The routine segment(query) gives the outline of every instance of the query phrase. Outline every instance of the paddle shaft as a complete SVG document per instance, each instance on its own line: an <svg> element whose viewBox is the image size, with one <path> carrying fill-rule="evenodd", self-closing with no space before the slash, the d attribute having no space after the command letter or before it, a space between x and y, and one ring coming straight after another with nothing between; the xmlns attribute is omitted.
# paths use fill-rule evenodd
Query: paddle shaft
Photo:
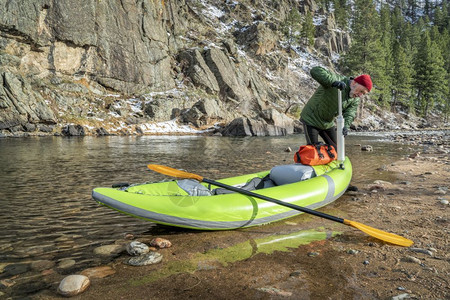
<svg viewBox="0 0 450 300"><path fill-rule="evenodd" d="M227 189L238 193L257 198L290 208L296 210L297 210L314 215L320 217L333 221L341 223L344 223L344 219L330 215L317 211L309 209L305 207L298 206L290 203L285 202L269 197L248 191L243 189L228 185L209 179L203 178L202 181L207 183Z"/></svg>

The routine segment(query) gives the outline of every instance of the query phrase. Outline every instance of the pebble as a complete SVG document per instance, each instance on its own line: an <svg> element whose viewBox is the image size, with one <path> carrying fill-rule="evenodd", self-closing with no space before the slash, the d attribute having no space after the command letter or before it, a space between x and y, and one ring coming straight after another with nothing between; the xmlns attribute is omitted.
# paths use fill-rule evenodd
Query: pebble
<svg viewBox="0 0 450 300"><path fill-rule="evenodd" d="M111 275L115 274L116 272L114 269L109 266L100 266L98 267L94 267L86 269L81 272L81 275L87 276L89 278L104 278Z"/></svg>
<svg viewBox="0 0 450 300"><path fill-rule="evenodd" d="M357 254L360 252L358 250L350 249L346 252L349 254Z"/></svg>
<svg viewBox="0 0 450 300"><path fill-rule="evenodd" d="M172 246L172 244L169 240L161 238L155 238L150 242L150 246L160 248L160 249L164 248L168 248Z"/></svg>
<svg viewBox="0 0 450 300"><path fill-rule="evenodd" d="M364 265L368 265L370 262L367 260L366 259L363 263Z"/></svg>
<svg viewBox="0 0 450 300"><path fill-rule="evenodd" d="M268 293L268 294L276 296L289 297L290 297L294 294L292 292L284 291L281 290L273 287L263 287L261 288L257 288L257 290Z"/></svg>
<svg viewBox="0 0 450 300"><path fill-rule="evenodd" d="M446 191L442 189L439 189L435 191L434 194L445 195L447 192Z"/></svg>
<svg viewBox="0 0 450 300"><path fill-rule="evenodd" d="M406 256L402 258L401 257L401 261L411 263L416 263L421 264L421 261L418 259L412 256Z"/></svg>
<svg viewBox="0 0 450 300"><path fill-rule="evenodd" d="M390 182L385 181L381 180L376 180L375 179L374 184L385 185L392 185L392 183Z"/></svg>
<svg viewBox="0 0 450 300"><path fill-rule="evenodd" d="M83 275L70 275L66 277L60 282L58 289L58 293L66 297L70 297L81 294L82 293L89 287L90 283L90 281L88 277Z"/></svg>
<svg viewBox="0 0 450 300"><path fill-rule="evenodd" d="M57 267L57 268L62 269L66 269L71 267L75 265L76 263L76 261L72 259L65 259L61 261L60 261Z"/></svg>
<svg viewBox="0 0 450 300"><path fill-rule="evenodd" d="M409 299L410 297L411 296L407 293L403 293L405 294L402 294L392 297L391 300L396 300Z"/></svg>
<svg viewBox="0 0 450 300"><path fill-rule="evenodd" d="M8 276L12 276L22 274L28 272L30 269L30 265L25 263L19 263L17 264L12 264L5 266L5 267L2 274L6 274Z"/></svg>
<svg viewBox="0 0 450 300"><path fill-rule="evenodd" d="M449 201L444 199L442 200L439 201L439 202L444 205L448 205L449 203Z"/></svg>
<svg viewBox="0 0 450 300"><path fill-rule="evenodd" d="M364 151L373 151L373 147L370 145L363 145L365 146L361 146L361 150Z"/></svg>
<svg viewBox="0 0 450 300"><path fill-rule="evenodd" d="M16 284L16 282L14 280L10 279L3 279L5 280L0 280L0 287L10 287Z"/></svg>
<svg viewBox="0 0 450 300"><path fill-rule="evenodd" d="M145 254L135 257L130 258L127 262L129 265L138 266L142 266L146 265L155 264L161 262L163 256L160 253L156 252L150 252L146 254Z"/></svg>
<svg viewBox="0 0 450 300"><path fill-rule="evenodd" d="M134 256L139 255L145 254L149 252L150 251L148 246L145 244L141 242L137 241L133 241L128 244L127 243L126 249L128 253L129 254Z"/></svg>
<svg viewBox="0 0 450 300"><path fill-rule="evenodd" d="M128 234L125 234L124 238L128 240L130 240L134 239L134 235L130 233L126 233Z"/></svg>
<svg viewBox="0 0 450 300"><path fill-rule="evenodd" d="M409 250L413 252L421 253L426 254L430 256L433 256L433 252L429 250L421 248L410 248Z"/></svg>
<svg viewBox="0 0 450 300"><path fill-rule="evenodd" d="M31 269L35 271L41 271L53 268L55 264L55 262L47 260L40 260L36 261L33 261L31 264Z"/></svg>
<svg viewBox="0 0 450 300"><path fill-rule="evenodd" d="M109 245L105 245L98 247L94 249L94 254L107 256L116 255L123 251L125 247L123 246L125 245L116 244L113 244Z"/></svg>
<svg viewBox="0 0 450 300"><path fill-rule="evenodd" d="M406 185L411 185L411 182L409 181L400 181L399 184Z"/></svg>
<svg viewBox="0 0 450 300"><path fill-rule="evenodd" d="M319 256L320 253L316 252L310 252L309 251L308 256L311 257Z"/></svg>
<svg viewBox="0 0 450 300"><path fill-rule="evenodd" d="M288 276L293 277L299 277L302 273L302 271L300 270L298 270L293 272Z"/></svg>

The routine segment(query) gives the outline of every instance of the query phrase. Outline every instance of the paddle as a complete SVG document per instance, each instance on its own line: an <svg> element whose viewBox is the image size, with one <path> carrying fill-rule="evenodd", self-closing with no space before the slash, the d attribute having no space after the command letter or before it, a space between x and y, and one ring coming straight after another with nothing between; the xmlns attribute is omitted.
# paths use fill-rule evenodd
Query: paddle
<svg viewBox="0 0 450 300"><path fill-rule="evenodd" d="M333 221L348 225L358 229L373 237L392 244L409 247L413 244L413 241L394 234L390 233L353 221L337 217L324 213L316 211L272 198L249 191L208 179L196 174L190 173L176 169L161 165L149 164L147 168L162 174L174 177L188 179L194 179L200 182L208 183L217 186L242 194L274 203L307 213Z"/></svg>

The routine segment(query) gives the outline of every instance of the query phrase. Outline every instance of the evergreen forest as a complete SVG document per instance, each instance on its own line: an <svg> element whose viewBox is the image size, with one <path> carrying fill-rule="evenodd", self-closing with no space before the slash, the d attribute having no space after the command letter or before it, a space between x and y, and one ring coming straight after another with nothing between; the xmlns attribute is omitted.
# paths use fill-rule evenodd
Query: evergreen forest
<svg viewBox="0 0 450 300"><path fill-rule="evenodd" d="M449 0L426 0L422 1L412 0L397 0L389 2L373 0L322 0L318 3L324 10L334 12L336 23L340 29L350 32L351 46L339 57L338 68L344 74L356 74L366 73L372 76L374 87L371 98L377 105L395 112L400 112L425 118L435 115L442 117L444 122L448 122L450 107L450 25ZM309 12L301 21L299 27L299 41L308 46L312 45L311 38L315 31ZM292 24L297 17L297 13L290 13L285 24Z"/></svg>

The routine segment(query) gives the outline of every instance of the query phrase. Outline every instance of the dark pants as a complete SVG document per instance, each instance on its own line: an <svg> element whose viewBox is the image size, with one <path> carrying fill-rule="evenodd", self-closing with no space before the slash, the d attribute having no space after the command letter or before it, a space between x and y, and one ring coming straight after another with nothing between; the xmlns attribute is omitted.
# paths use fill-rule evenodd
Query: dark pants
<svg viewBox="0 0 450 300"><path fill-rule="evenodd" d="M324 143L332 145L337 149L336 141L337 139L336 131L336 127L334 126L328 129L320 129L313 126L306 124L303 120L299 120L302 122L304 130L307 143L308 144L313 144L318 143L318 136L320 135L324 141Z"/></svg>

